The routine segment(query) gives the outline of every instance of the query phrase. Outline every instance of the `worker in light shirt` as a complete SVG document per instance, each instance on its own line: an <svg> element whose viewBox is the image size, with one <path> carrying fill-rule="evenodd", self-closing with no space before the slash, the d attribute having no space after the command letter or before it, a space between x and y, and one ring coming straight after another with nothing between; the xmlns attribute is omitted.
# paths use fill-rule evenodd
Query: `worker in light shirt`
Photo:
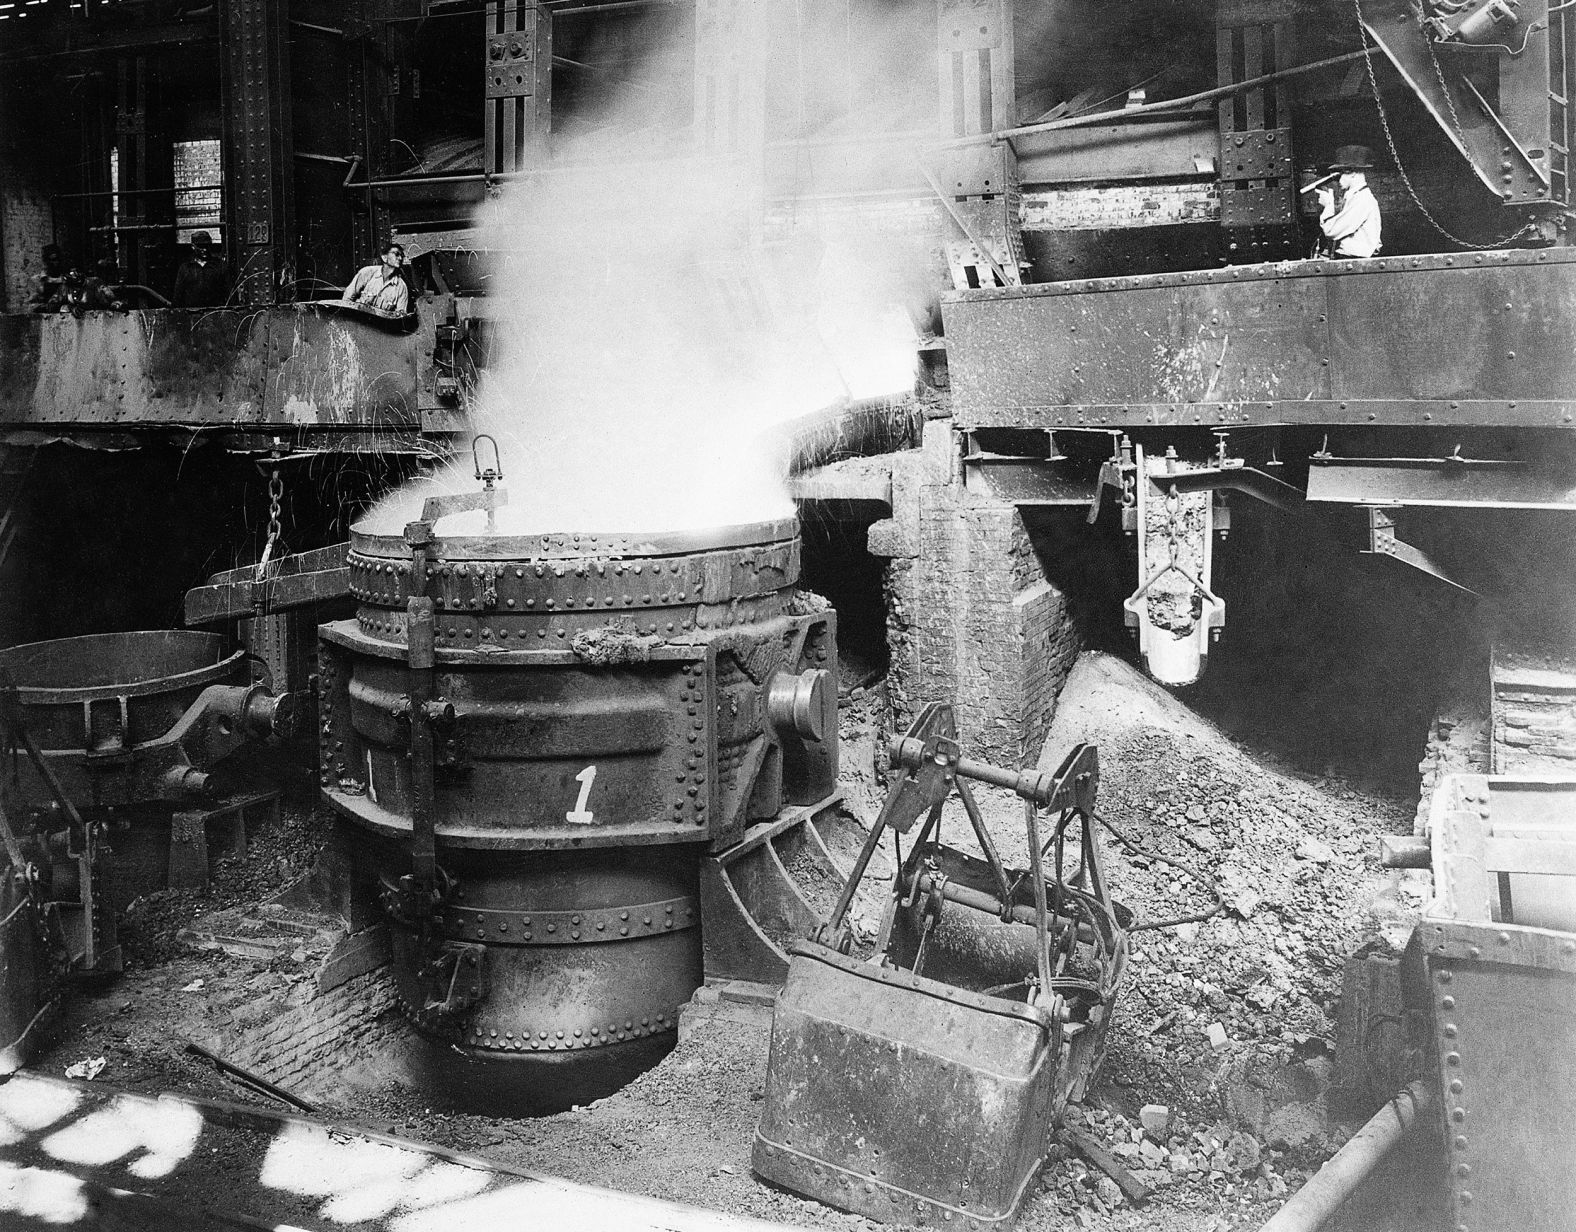
<svg viewBox="0 0 1576 1232"><path fill-rule="evenodd" d="M1336 206L1334 189L1322 186L1316 190L1320 210L1319 227L1335 258L1369 258L1381 248L1381 220L1378 204L1366 181L1366 171L1373 166L1368 146L1350 145L1338 148L1329 170L1339 173L1338 186L1342 194L1340 207Z"/></svg>
<svg viewBox="0 0 1576 1232"><path fill-rule="evenodd" d="M383 251L380 262L369 265L359 270L345 291L343 298L351 303L391 316L406 316L409 311L409 287L399 271L405 257L401 244L390 242Z"/></svg>

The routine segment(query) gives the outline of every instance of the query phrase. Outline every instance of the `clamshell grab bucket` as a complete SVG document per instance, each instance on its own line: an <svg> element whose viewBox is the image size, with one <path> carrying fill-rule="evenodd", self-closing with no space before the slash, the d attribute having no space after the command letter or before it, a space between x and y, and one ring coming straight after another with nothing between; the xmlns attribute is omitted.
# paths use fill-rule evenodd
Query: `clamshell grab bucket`
<svg viewBox="0 0 1576 1232"><path fill-rule="evenodd" d="M1060 1024L1044 1009L958 989L905 971L855 960L810 941L794 946L787 981L777 1001L765 1112L754 1146L754 1168L761 1177L842 1208L883 1222L950 1221L962 1227L1001 1227L1012 1219L1045 1153L1061 1040Z"/></svg>
<svg viewBox="0 0 1576 1232"><path fill-rule="evenodd" d="M882 1222L1001 1228L1009 1227L1046 1153L1050 1131L1068 1099L1079 1098L1097 1066L1126 957L1125 917L1106 894L1090 822L1097 776L1096 750L1080 744L1054 773L1004 771L960 758L949 707L932 706L892 748L892 764L907 771L890 793L834 912L812 939L794 944L774 1017L763 1113L754 1144L753 1167L761 1177L812 1198ZM857 959L843 918L884 830L905 833L927 812L895 877L873 957ZM978 779L1014 789L1024 800L1030 868L1003 866L964 778ZM981 859L937 841L943 806L956 789L985 856ZM1072 835L1076 835L1077 872L1066 882L1060 876ZM1041 844L1039 809L1050 810L1048 840Z"/></svg>

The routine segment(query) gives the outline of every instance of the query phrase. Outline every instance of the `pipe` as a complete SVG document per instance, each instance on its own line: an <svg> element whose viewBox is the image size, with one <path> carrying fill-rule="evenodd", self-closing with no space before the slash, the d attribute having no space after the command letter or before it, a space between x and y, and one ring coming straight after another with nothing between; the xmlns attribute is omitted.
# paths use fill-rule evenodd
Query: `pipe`
<svg viewBox="0 0 1576 1232"><path fill-rule="evenodd" d="M342 29L291 18L288 23L291 27L309 31L326 34L340 38L346 38L346 32Z"/></svg>
<svg viewBox="0 0 1576 1232"><path fill-rule="evenodd" d="M211 800L216 794L214 784L209 774L188 764L174 766L167 770L160 779L159 788L161 798L168 800Z"/></svg>
<svg viewBox="0 0 1576 1232"><path fill-rule="evenodd" d="M213 192L222 191L223 184L203 184L188 186L175 186L151 188L124 188L52 194L51 200L95 199L119 196L166 196L182 193Z"/></svg>
<svg viewBox="0 0 1576 1232"><path fill-rule="evenodd" d="M219 1072L230 1075L250 1087L298 1110L310 1114L317 1110L310 1104L296 1096L206 1049L188 1040L185 1049L187 1053L210 1062Z"/></svg>
<svg viewBox="0 0 1576 1232"><path fill-rule="evenodd" d="M395 177L343 183L342 187L348 189L376 189L381 188L489 182L507 177L481 172L445 175Z"/></svg>
<svg viewBox="0 0 1576 1232"><path fill-rule="evenodd" d="M1314 1232L1359 1188L1413 1125L1419 1112L1428 1112L1433 1102L1432 1088L1421 1080L1412 1082L1375 1114L1262 1228L1260 1232Z"/></svg>
<svg viewBox="0 0 1576 1232"><path fill-rule="evenodd" d="M1400 836L1380 836L1380 866L1389 869L1427 869L1432 867L1431 843L1428 837Z"/></svg>
<svg viewBox="0 0 1576 1232"><path fill-rule="evenodd" d="M629 9L634 8L645 8L677 5L682 0L611 0L605 3L571 5L566 3L562 8L552 4L549 10L555 20L568 16Z"/></svg>
<svg viewBox="0 0 1576 1232"><path fill-rule="evenodd" d="M953 139L942 143L944 148L949 148L1005 140L1036 133L1091 126L1163 110L1174 110L1216 100L1288 78L1341 64L1373 54L1374 49L1363 49L1318 61L1279 70L1242 81L1181 97L1153 102L1110 112L1099 112L1047 121Z"/></svg>
<svg viewBox="0 0 1576 1232"><path fill-rule="evenodd" d="M1037 923L1036 907L1019 903L1006 907L1000 898L957 882L949 878L940 882L940 895L944 900L967 907L1005 922L1033 926ZM1048 919L1053 920L1059 929L1076 928L1078 941L1091 945L1097 940L1094 931L1087 921L1048 911ZM921 896L928 896L937 888L937 880L928 873L920 873L914 881L914 892Z"/></svg>

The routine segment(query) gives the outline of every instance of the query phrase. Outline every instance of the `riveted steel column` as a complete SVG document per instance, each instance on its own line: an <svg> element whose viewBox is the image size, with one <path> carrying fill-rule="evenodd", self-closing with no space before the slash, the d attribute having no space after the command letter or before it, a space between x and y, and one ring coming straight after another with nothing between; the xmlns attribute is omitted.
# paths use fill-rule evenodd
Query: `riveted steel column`
<svg viewBox="0 0 1576 1232"><path fill-rule="evenodd" d="M223 0L223 35L225 54L225 180L229 188L226 246L231 265L234 301L245 304L275 303L280 275L289 260L287 245L293 233L294 200L291 131L288 119L289 63L285 0Z"/></svg>
<svg viewBox="0 0 1576 1232"><path fill-rule="evenodd" d="M943 221L947 256L955 287L961 289L999 284L1018 285L1023 258L1016 154L1009 142L947 149L936 164L934 177L951 219ZM978 135L1009 127L1015 122L1013 6L1006 0L938 0L939 128L943 139Z"/></svg>
<svg viewBox="0 0 1576 1232"><path fill-rule="evenodd" d="M148 189L147 158L148 73L146 56L125 56L117 61L114 131L117 162L118 218L114 220L125 232L112 234L122 272L129 282L151 282L147 258L150 197L142 190Z"/></svg>
<svg viewBox="0 0 1576 1232"><path fill-rule="evenodd" d="M1221 199L1221 222L1230 234L1235 261L1257 261L1280 256L1298 244L1289 86L1282 80L1223 98L1218 105L1220 138L1218 170ZM1291 66L1295 58L1290 8L1280 0L1223 0L1217 11L1217 72L1219 85L1230 85Z"/></svg>
<svg viewBox="0 0 1576 1232"><path fill-rule="evenodd" d="M536 166L546 158L551 111L552 24L549 12L533 0L489 0L486 8L484 165L488 173L509 172Z"/></svg>
<svg viewBox="0 0 1576 1232"><path fill-rule="evenodd" d="M765 126L765 0L697 0L696 11L694 127L698 146L709 153L762 153Z"/></svg>

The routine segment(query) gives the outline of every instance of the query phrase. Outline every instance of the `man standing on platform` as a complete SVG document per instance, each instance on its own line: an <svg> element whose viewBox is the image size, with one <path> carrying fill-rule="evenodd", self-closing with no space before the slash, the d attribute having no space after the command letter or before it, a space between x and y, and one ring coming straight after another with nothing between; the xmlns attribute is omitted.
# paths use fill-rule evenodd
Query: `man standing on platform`
<svg viewBox="0 0 1576 1232"><path fill-rule="evenodd" d="M1316 189L1320 210L1319 226L1322 234L1331 246L1331 255L1337 258L1369 258L1381 247L1381 222L1378 204L1366 181L1366 173L1373 165L1369 148L1360 144L1339 147L1329 170L1339 173L1338 186L1342 194L1340 207L1336 207L1334 190L1324 186Z"/></svg>
<svg viewBox="0 0 1576 1232"><path fill-rule="evenodd" d="M174 308L193 308L223 305L227 297L227 277L223 262L214 255L212 237L205 231L198 231L191 236L191 256L178 267L171 303Z"/></svg>

